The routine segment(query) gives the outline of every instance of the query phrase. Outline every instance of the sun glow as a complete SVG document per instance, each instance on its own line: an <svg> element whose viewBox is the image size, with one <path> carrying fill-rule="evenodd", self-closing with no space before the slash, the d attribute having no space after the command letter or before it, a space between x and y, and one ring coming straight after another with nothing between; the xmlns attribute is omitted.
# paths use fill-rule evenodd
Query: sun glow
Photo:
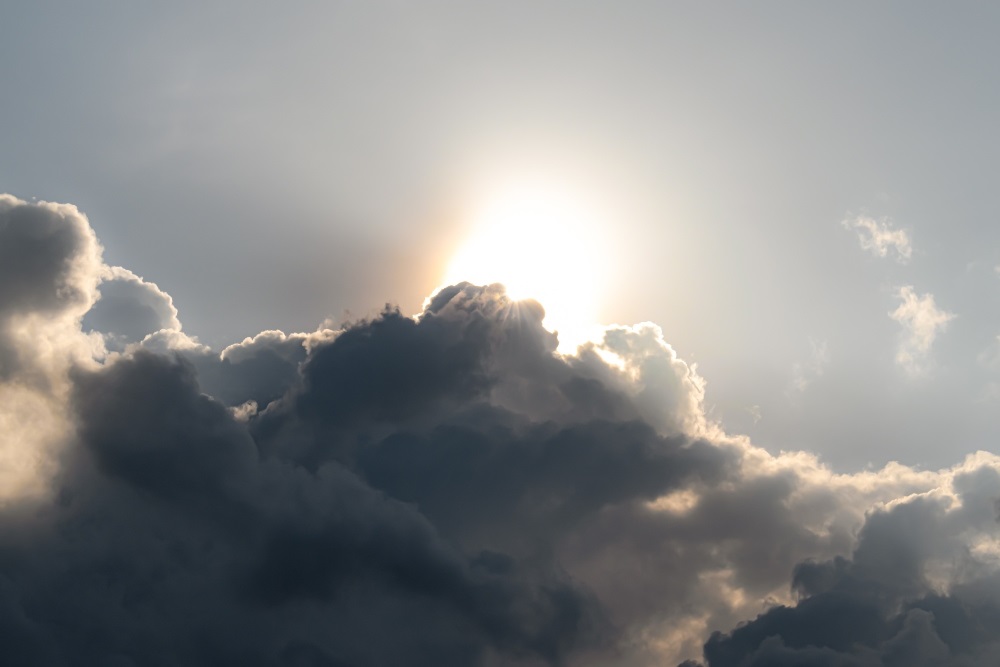
<svg viewBox="0 0 1000 667"><path fill-rule="evenodd" d="M449 265L445 280L446 284L462 281L484 284L499 282L505 285L510 296L517 300L532 298L538 301L546 308L545 326L559 333L560 351L570 351L592 335L597 322L601 288L605 277L597 226L586 208L576 204L576 200L553 193L534 190L518 190L493 199L476 218L471 232Z"/></svg>

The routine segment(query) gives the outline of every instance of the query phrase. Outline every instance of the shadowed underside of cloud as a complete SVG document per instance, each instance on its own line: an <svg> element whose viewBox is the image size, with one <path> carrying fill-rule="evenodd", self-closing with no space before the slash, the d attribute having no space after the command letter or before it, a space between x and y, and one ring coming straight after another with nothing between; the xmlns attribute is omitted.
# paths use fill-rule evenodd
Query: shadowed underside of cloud
<svg viewBox="0 0 1000 667"><path fill-rule="evenodd" d="M1000 581L994 567L999 542L979 543L970 549L965 539L972 526L984 526L993 519L982 498L996 493L997 471L981 469L955 477L954 484L958 499L919 497L871 515L861 532L852 557L820 562L805 561L796 567L792 585L801 598L795 606L778 606L726 634L715 632L704 647L708 667L744 665L887 665L891 666L988 665L1000 662ZM935 562L949 555L961 560L945 579L935 581ZM974 554L976 546L989 554Z"/></svg>
<svg viewBox="0 0 1000 667"><path fill-rule="evenodd" d="M609 328L602 339L562 356L537 302L511 302L501 286L454 285L437 292L417 318L391 310L340 329L303 333L263 332L216 353L184 333L170 296L129 271L105 266L87 220L73 207L0 198L0 256L17 259L0 268L0 460L7 462L0 513L0 655L6 665L661 665L702 658L706 665L995 665L999 622L995 501L1000 494L1000 459L981 453L945 471L924 472L893 464L879 471L838 476L801 451L774 456L722 431L703 414L704 383L650 324Z"/></svg>

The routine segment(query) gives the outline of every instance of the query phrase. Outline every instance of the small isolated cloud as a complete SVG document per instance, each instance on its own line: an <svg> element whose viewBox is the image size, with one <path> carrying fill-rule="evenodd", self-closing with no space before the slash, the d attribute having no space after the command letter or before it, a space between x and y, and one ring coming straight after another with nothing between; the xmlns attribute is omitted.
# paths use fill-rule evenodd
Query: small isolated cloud
<svg viewBox="0 0 1000 667"><path fill-rule="evenodd" d="M844 228L856 230L859 242L862 248L881 258L887 258L892 251L897 261L903 263L909 261L912 255L912 246L909 236L905 230L894 227L892 222L887 217L878 220L864 215L842 221Z"/></svg>
<svg viewBox="0 0 1000 667"><path fill-rule="evenodd" d="M809 385L824 374L830 360L826 341L820 341L810 338L810 355L806 361L794 364L791 385L791 391L799 393L804 392Z"/></svg>
<svg viewBox="0 0 1000 667"><path fill-rule="evenodd" d="M923 370L926 359L937 336L956 315L942 310L936 306L933 295L928 293L917 296L911 285L899 288L898 295L902 302L897 309L888 314L903 326L904 332L896 357L897 363L911 373L918 373Z"/></svg>

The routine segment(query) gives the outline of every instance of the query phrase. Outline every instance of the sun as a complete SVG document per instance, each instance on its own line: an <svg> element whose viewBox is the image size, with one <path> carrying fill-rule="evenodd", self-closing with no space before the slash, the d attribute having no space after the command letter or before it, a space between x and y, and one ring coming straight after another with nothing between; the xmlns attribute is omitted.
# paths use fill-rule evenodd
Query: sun
<svg viewBox="0 0 1000 667"><path fill-rule="evenodd" d="M479 284L503 283L511 297L517 300L531 298L541 302L546 312L544 326L559 333L560 351L570 351L592 335L597 322L601 288L606 278L598 227L590 211L576 199L551 190L522 188L506 192L489 200L475 217L469 234L447 268L445 284L467 281Z"/></svg>

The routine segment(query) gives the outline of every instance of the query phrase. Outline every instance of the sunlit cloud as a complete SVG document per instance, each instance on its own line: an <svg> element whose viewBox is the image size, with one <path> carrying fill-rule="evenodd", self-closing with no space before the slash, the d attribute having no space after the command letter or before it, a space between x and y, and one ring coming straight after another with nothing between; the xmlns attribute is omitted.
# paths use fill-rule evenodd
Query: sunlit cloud
<svg viewBox="0 0 1000 667"><path fill-rule="evenodd" d="M559 332L560 350L572 350L577 345L595 335L600 301L608 277L609 249L591 208L585 205L585 198L571 196L555 188L529 186L508 188L485 200L470 226L470 231L446 270L444 284L468 281L479 284L502 283L513 300L534 299L543 304L546 312L546 327Z"/></svg>
<svg viewBox="0 0 1000 667"><path fill-rule="evenodd" d="M923 371L932 346L939 333L944 330L955 315L938 308L932 294L928 293L917 295L912 286L905 286L900 288L897 295L903 302L888 315L903 326L903 333L896 356L897 363L911 374L916 374Z"/></svg>
<svg viewBox="0 0 1000 667"><path fill-rule="evenodd" d="M862 248L881 258L885 258L892 254L898 262L905 263L911 259L913 250L908 233L904 230L894 226L891 220L884 218L877 220L867 216L861 215L851 219L847 219L841 222L845 228L856 230L858 240Z"/></svg>

